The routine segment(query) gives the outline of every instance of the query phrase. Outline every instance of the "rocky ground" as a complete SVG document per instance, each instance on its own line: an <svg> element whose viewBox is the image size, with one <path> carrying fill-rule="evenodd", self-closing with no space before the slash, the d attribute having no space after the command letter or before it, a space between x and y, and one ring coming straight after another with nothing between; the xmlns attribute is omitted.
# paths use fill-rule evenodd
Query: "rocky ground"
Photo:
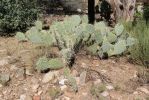
<svg viewBox="0 0 149 100"><path fill-rule="evenodd" d="M36 45L28 42L19 43L14 37L5 38L7 37L0 37L0 100L149 100L149 84L142 84L139 80L138 73L140 66L130 63L127 57L120 57L112 58L105 60L101 60L97 57L93 57L87 54L83 51L76 55L76 60L74 66L70 70L70 79L64 76L64 72L67 68L63 68L59 70L51 70L45 73L41 73L36 70L35 62L39 56L43 55L44 51L38 48L35 49ZM53 20L61 20L64 18L57 16L53 16L55 17L50 16L50 17L43 19L48 23L46 24L51 24ZM52 48L50 52L57 54L57 48ZM69 84L69 81L71 80L73 84ZM73 83L73 79L77 83Z"/></svg>
<svg viewBox="0 0 149 100"><path fill-rule="evenodd" d="M41 73L36 71L34 62L36 59L37 55L39 55L41 51L32 49L33 45L27 42L22 43L18 43L18 42L14 37L10 38L2 38L1 36L0 41L0 100L149 100L149 87L147 84L143 84L139 83L137 75L139 66L129 63L127 57L113 58L106 60L101 60L96 57L92 57L81 52L76 56L76 60L74 65L71 69L71 74L72 78L76 80L77 88L78 86L78 91L74 91L71 86L67 83L68 79L63 75L64 68L59 70L53 70L46 73Z"/></svg>

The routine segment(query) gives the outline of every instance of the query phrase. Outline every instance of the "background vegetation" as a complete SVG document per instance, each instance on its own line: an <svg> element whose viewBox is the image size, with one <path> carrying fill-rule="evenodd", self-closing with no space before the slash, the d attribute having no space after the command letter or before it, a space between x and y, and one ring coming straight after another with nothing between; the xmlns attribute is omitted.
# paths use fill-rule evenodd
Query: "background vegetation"
<svg viewBox="0 0 149 100"><path fill-rule="evenodd" d="M27 27L31 26L33 22L37 19L37 14L38 10L37 5L37 0L1 0L0 3L0 31L1 31L4 33L0 33L0 35L11 35L4 32L11 32L12 32L16 31L21 30L21 31L26 29Z"/></svg>

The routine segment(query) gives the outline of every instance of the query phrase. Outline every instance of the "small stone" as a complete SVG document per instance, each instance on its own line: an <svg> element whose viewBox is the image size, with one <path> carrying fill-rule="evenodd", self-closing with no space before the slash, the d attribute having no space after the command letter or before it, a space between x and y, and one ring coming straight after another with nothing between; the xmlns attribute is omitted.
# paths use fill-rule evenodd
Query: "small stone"
<svg viewBox="0 0 149 100"><path fill-rule="evenodd" d="M41 90L40 91L39 90L37 94L40 95L44 92Z"/></svg>
<svg viewBox="0 0 149 100"><path fill-rule="evenodd" d="M41 97L39 95L35 95L34 97L33 95L33 100L41 100Z"/></svg>
<svg viewBox="0 0 149 100"><path fill-rule="evenodd" d="M103 74L107 72L107 70L101 70L102 75Z"/></svg>
<svg viewBox="0 0 149 100"><path fill-rule="evenodd" d="M69 80L67 79L61 79L59 82L60 85L65 85L65 82Z"/></svg>
<svg viewBox="0 0 149 100"><path fill-rule="evenodd" d="M111 90L115 88L111 85L107 85L106 88L109 90Z"/></svg>
<svg viewBox="0 0 149 100"><path fill-rule="evenodd" d="M7 83L10 79L10 74L5 73L1 73L3 74L0 74L0 80L1 84L6 85Z"/></svg>
<svg viewBox="0 0 149 100"><path fill-rule="evenodd" d="M25 77L25 69L23 68L18 68L16 71L16 78L20 79L18 80L23 80Z"/></svg>
<svg viewBox="0 0 149 100"><path fill-rule="evenodd" d="M88 94L89 93L85 93L83 91L82 95L84 96L87 96Z"/></svg>
<svg viewBox="0 0 149 100"><path fill-rule="evenodd" d="M61 91L63 91L67 89L67 86L65 85L61 86L60 85Z"/></svg>
<svg viewBox="0 0 149 100"><path fill-rule="evenodd" d="M2 49L1 51L0 49L0 54L1 56L6 55L7 55L7 49Z"/></svg>
<svg viewBox="0 0 149 100"><path fill-rule="evenodd" d="M81 83L78 84L82 85L85 85L86 77L87 72L85 71L80 74L80 78L79 82Z"/></svg>
<svg viewBox="0 0 149 100"><path fill-rule="evenodd" d="M17 69L16 65L12 65L10 68L11 71L16 71L18 68Z"/></svg>
<svg viewBox="0 0 149 100"><path fill-rule="evenodd" d="M19 100L26 100L26 95L23 94L21 95Z"/></svg>
<svg viewBox="0 0 149 100"><path fill-rule="evenodd" d="M138 92L136 91L132 93L135 95L138 95Z"/></svg>
<svg viewBox="0 0 149 100"><path fill-rule="evenodd" d="M45 83L47 83L53 79L55 78L53 77L57 77L59 73L58 71L52 71L54 72L50 72L44 75L42 82Z"/></svg>
<svg viewBox="0 0 149 100"><path fill-rule="evenodd" d="M136 89L142 92L144 92L144 93L149 95L149 90L145 88L141 87L141 88Z"/></svg>
<svg viewBox="0 0 149 100"><path fill-rule="evenodd" d="M82 62L82 67L85 68L89 67L86 65L88 64L83 63Z"/></svg>
<svg viewBox="0 0 149 100"><path fill-rule="evenodd" d="M8 64L8 60L4 59L0 61L0 66L3 66Z"/></svg>
<svg viewBox="0 0 149 100"><path fill-rule="evenodd" d="M27 68L25 72L26 75L33 76L34 74L33 73L33 69L29 69Z"/></svg>
<svg viewBox="0 0 149 100"><path fill-rule="evenodd" d="M98 79L94 81L94 85L99 85L102 81L99 79Z"/></svg>
<svg viewBox="0 0 149 100"><path fill-rule="evenodd" d="M69 97L63 96L60 100L72 100ZM59 99L58 99L59 100Z"/></svg>
<svg viewBox="0 0 149 100"><path fill-rule="evenodd" d="M32 88L33 92L37 92L39 87L39 84L36 84L32 86Z"/></svg>
<svg viewBox="0 0 149 100"><path fill-rule="evenodd" d="M110 94L106 91L105 91L100 94L105 97L106 97Z"/></svg>
<svg viewBox="0 0 149 100"><path fill-rule="evenodd" d="M2 83L1 85L0 83L0 88L3 87Z"/></svg>

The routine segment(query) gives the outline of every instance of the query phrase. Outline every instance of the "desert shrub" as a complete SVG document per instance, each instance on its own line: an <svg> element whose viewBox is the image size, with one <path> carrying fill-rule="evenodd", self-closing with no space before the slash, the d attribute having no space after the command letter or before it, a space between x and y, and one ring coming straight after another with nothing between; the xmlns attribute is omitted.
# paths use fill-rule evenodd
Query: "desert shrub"
<svg viewBox="0 0 149 100"><path fill-rule="evenodd" d="M95 23L95 25L88 24L87 16L85 16L81 17L77 15L73 15L73 16L64 18L64 21L59 22L55 22L51 25L49 30L42 30L42 23L39 21L36 22L34 27L33 27L24 34L19 32L16 36L19 40L19 41L24 40L28 40L39 45L47 47L51 47L54 45L53 44L58 47L60 51L60 55L64 63L70 66L74 63L75 55L83 48L91 54L103 58L105 55L110 57L111 56L120 55L124 53L127 49L135 43L135 39L128 34L124 29L124 26L120 23L116 25L113 29L109 28L104 22L99 22ZM38 60L37 67L40 70L46 69L47 67L50 68L52 67L47 65L49 65L49 60L45 56ZM61 67L62 63L61 65L57 67ZM55 61L52 60L54 63Z"/></svg>
<svg viewBox="0 0 149 100"><path fill-rule="evenodd" d="M32 25L32 24L37 18L37 11L38 13L37 6L37 1L35 0L1 0L0 3L0 31L5 32L7 33L3 34L1 32L1 35L9 35L8 32L13 32L17 30L25 30L28 26Z"/></svg>
<svg viewBox="0 0 149 100"><path fill-rule="evenodd" d="M132 59L138 63L141 64L146 65L144 66L149 67L149 26L147 25L146 25L145 21L141 21L139 22L133 27L132 34L137 40L137 43L132 47L130 51Z"/></svg>

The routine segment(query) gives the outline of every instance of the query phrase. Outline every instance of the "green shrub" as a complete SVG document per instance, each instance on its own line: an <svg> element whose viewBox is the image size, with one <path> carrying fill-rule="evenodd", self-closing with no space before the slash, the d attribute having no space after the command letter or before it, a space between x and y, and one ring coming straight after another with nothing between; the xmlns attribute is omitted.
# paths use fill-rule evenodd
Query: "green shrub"
<svg viewBox="0 0 149 100"><path fill-rule="evenodd" d="M140 63L146 66L147 67L149 67L149 26L146 25L145 22L141 21L140 23L139 21L137 25L136 23L136 27L135 25L133 29L132 33L133 31L133 36L137 39L137 43L132 47L130 51L131 55L131 56L133 59L134 60L138 63Z"/></svg>
<svg viewBox="0 0 149 100"><path fill-rule="evenodd" d="M37 18L37 11L38 13L37 6L37 1L35 0L1 0L0 3L0 31L3 32L7 32L4 34L0 33L0 35L9 35L8 32L13 32L17 30L22 30L20 31L24 30L34 22Z"/></svg>
<svg viewBox="0 0 149 100"><path fill-rule="evenodd" d="M51 25L49 30L42 30L42 24L39 20L35 23L35 27L33 27L24 34L19 32L17 33L16 37L17 37L19 41L24 41L28 40L39 45L47 47L51 47L55 45L59 48L60 52L60 56L62 57L63 62L67 65L72 66L74 62L75 58L75 56L79 51L79 50L83 48L89 52L90 54L97 55L101 58L103 58L106 56L111 56L120 55L124 53L127 49L135 43L135 39L130 36L125 30L123 25L121 24L117 24L114 28L110 30L110 28L106 26L107 25L103 22L94 23L96 24L94 26L84 22L88 22L89 21L85 21L85 16L81 17L77 15L74 15L70 17L66 17L64 21L59 22L55 22ZM44 61L49 62L44 59L40 59L39 61L40 63L38 64L40 69L45 69L49 63L44 63L46 62Z"/></svg>

